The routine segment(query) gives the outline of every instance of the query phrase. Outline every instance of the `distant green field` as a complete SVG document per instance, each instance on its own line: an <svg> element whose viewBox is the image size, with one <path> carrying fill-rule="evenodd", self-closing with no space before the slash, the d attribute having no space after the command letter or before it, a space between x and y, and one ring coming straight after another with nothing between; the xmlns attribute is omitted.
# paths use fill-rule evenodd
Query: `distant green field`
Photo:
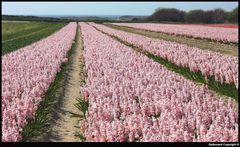
<svg viewBox="0 0 240 147"><path fill-rule="evenodd" d="M34 42L38 41L50 35L58 30L63 27L67 23L56 23L38 22L2 22L2 55L8 53L25 46L33 43Z"/></svg>

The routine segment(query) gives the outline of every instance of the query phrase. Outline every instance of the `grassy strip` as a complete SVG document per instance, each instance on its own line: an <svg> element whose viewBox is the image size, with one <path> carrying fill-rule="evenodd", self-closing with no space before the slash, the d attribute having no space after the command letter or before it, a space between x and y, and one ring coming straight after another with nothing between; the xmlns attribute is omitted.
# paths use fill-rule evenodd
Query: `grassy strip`
<svg viewBox="0 0 240 147"><path fill-rule="evenodd" d="M114 25L112 24L105 23L104 25L105 25L114 29L116 29L124 31L141 35L148 37L159 39L162 39L168 41L173 41L178 43L185 44L192 47L197 47L201 49L208 50L215 52L223 53L224 54L234 56L238 56L238 45L230 44L226 44L217 42L213 42L208 40L203 39L189 38L190 37L172 35L164 33L151 31L147 31L145 30L128 27Z"/></svg>
<svg viewBox="0 0 240 147"><path fill-rule="evenodd" d="M47 25L46 27L39 28L30 30L26 30L26 31L22 33L24 35L16 35L16 37L14 33L12 36L13 37L9 37L11 38L7 40L3 40L2 43L4 43L8 42L22 38L26 38L27 36L31 36L32 35L40 32L41 31L45 31L43 30L48 29Z"/></svg>
<svg viewBox="0 0 240 147"><path fill-rule="evenodd" d="M25 27L25 28L20 25L19 28L21 28L21 30L17 30L14 32L15 31L7 33L6 33L2 35L2 42L6 42L5 41L13 39L19 37L30 34L30 33L38 31L48 27L50 27L48 26L53 24L49 23L39 23L37 24L33 23L29 23L30 26L31 24L34 26Z"/></svg>
<svg viewBox="0 0 240 147"><path fill-rule="evenodd" d="M189 69L191 68L183 67L179 66L169 61L168 60L155 55L149 52L137 47L134 45L128 42L122 40L117 37L114 36L104 32L100 30L93 26L94 28L103 33L111 37L128 46L132 48L136 51L142 53L148 57L159 63L163 65L168 69L175 72L180 74L186 78L198 83L200 83L208 85L208 88L215 91L220 94L223 95L231 97L237 100L238 102L238 89L236 88L234 83L228 84L221 84L218 80L217 82L213 76L205 78L205 77L200 71L194 72Z"/></svg>
<svg viewBox="0 0 240 147"><path fill-rule="evenodd" d="M59 24L55 24L44 30L29 36L24 37L20 38L5 42L2 43L2 50L1 52L3 56L5 54L11 52L15 50L30 44L40 40L41 39L46 37L52 34L67 24L60 23Z"/></svg>
<svg viewBox="0 0 240 147"><path fill-rule="evenodd" d="M17 33L15 32L19 32L25 30L36 28L40 27L40 26L44 24L41 22L20 22L22 23L16 22L6 22L2 21L2 35L3 39L6 35Z"/></svg>
<svg viewBox="0 0 240 147"><path fill-rule="evenodd" d="M50 86L45 95L42 102L41 102L35 115L35 120L34 118L30 118L26 121L28 122L26 126L23 128L22 137L23 137L22 140L24 142L30 141L35 137L41 136L43 133L47 131L49 126L51 125L49 124L50 118L50 113L52 106L53 106L56 99L56 94L58 89L62 86L61 83L64 78L64 73L66 72L66 68L70 63L70 61L66 62L68 63L63 63L61 66L61 71L58 73L57 74L54 81ZM75 47L76 49L76 44L77 34L76 36L74 42L70 50L68 51L67 56L69 59L74 52Z"/></svg>

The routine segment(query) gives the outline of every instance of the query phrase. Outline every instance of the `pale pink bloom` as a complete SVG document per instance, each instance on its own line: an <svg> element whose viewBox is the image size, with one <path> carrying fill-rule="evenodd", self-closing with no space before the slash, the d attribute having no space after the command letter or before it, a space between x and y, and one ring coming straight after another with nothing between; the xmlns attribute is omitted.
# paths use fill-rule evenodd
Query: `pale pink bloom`
<svg viewBox="0 0 240 147"><path fill-rule="evenodd" d="M88 141L106 141L110 142L121 141L139 141L143 142L150 141L164 142L175 141L183 142L184 141L196 142L207 141L237 141L238 132L238 107L236 102L231 99L224 101L215 95L205 86L197 85L191 81L184 78L175 73L168 70L163 66L155 62L143 55L139 53L98 31L91 26L84 23L79 23L82 31L82 35L85 47L83 53L87 73L86 84L83 88L89 92L88 101L90 105L87 113L86 120L81 127L81 131ZM99 136L92 137L93 132L99 132ZM169 47L177 47L177 45L172 45ZM224 118L229 115L229 119ZM170 56L173 53L169 52Z"/></svg>
<svg viewBox="0 0 240 147"><path fill-rule="evenodd" d="M6 54L2 57L2 141L20 141L22 128L26 125L26 120L29 118L34 118L37 109L39 104L44 96L44 94L47 90L52 82L53 82L56 75L60 70L61 64L67 60L67 53L71 47L74 39L77 26L76 23L70 23L55 33L43 39L25 47L19 49L13 52Z"/></svg>
<svg viewBox="0 0 240 147"><path fill-rule="evenodd" d="M113 23L114 25L125 26L135 28L152 31L158 32L162 32L171 34L180 35L185 35L197 38L208 38L208 39L220 41L225 42L238 42L238 28L223 28L217 27L197 26L190 26L174 24L163 24L143 23Z"/></svg>
<svg viewBox="0 0 240 147"><path fill-rule="evenodd" d="M179 66L184 67L188 67L191 71L195 72L200 71L203 75L208 76L214 76L216 80L222 83L234 83L238 90L238 57L234 57L225 55L219 53L188 46L184 44L180 44L175 42L168 41L156 39L140 35L110 28L100 24L90 23L93 26L104 32L112 35L124 41L140 48L170 61ZM222 29L221 27L216 29ZM238 35L235 36L238 38ZM235 77L237 78L230 78ZM216 33L219 34L219 32Z"/></svg>

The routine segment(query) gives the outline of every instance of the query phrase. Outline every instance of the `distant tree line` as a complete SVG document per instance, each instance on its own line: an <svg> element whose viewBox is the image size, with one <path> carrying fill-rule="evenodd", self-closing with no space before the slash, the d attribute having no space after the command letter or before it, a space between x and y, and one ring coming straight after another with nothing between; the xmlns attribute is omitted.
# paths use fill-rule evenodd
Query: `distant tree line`
<svg viewBox="0 0 240 147"><path fill-rule="evenodd" d="M111 22L119 22L117 21L108 19L99 17L83 17L85 18L71 17L72 16L68 17L60 18L47 17L31 16L12 15L2 15L2 20L13 21L29 21L52 22L71 22L75 21L75 22L77 21L88 22L90 21L98 23ZM130 22L128 21L122 21L125 22Z"/></svg>
<svg viewBox="0 0 240 147"><path fill-rule="evenodd" d="M35 21L50 22L68 22L72 20L69 19L64 19L58 18L46 17L30 16L24 16L8 15L2 15L2 20L15 21Z"/></svg>
<svg viewBox="0 0 240 147"><path fill-rule="evenodd" d="M161 22L165 21L170 22L177 22L196 23L227 23L225 22L234 23L238 23L238 7L233 10L229 12L227 12L224 10L220 8L216 8L218 9L203 11L205 10L192 10L188 12L183 11L173 8L160 8L156 10L153 14L146 19L146 21L154 21Z"/></svg>

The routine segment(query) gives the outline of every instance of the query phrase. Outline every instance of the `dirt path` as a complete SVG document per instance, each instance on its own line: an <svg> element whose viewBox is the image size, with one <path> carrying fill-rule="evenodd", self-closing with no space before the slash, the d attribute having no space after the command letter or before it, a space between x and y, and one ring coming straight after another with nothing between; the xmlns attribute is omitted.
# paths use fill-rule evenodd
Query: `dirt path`
<svg viewBox="0 0 240 147"><path fill-rule="evenodd" d="M51 124L51 129L49 133L44 137L43 141L46 142L78 142L81 140L78 138L74 136L75 132L79 129L74 126L79 126L78 122L78 118L74 117L71 117L69 113L67 112L82 113L74 106L77 102L77 98L81 97L80 96L80 79L81 81L80 68L81 63L80 61L83 48L82 47L83 44L81 39L80 30L77 31L78 35L76 48L74 48L73 54L70 59L70 64L67 68L67 70L63 84L63 88L59 92L59 100L57 103L55 109L54 107L53 121Z"/></svg>

